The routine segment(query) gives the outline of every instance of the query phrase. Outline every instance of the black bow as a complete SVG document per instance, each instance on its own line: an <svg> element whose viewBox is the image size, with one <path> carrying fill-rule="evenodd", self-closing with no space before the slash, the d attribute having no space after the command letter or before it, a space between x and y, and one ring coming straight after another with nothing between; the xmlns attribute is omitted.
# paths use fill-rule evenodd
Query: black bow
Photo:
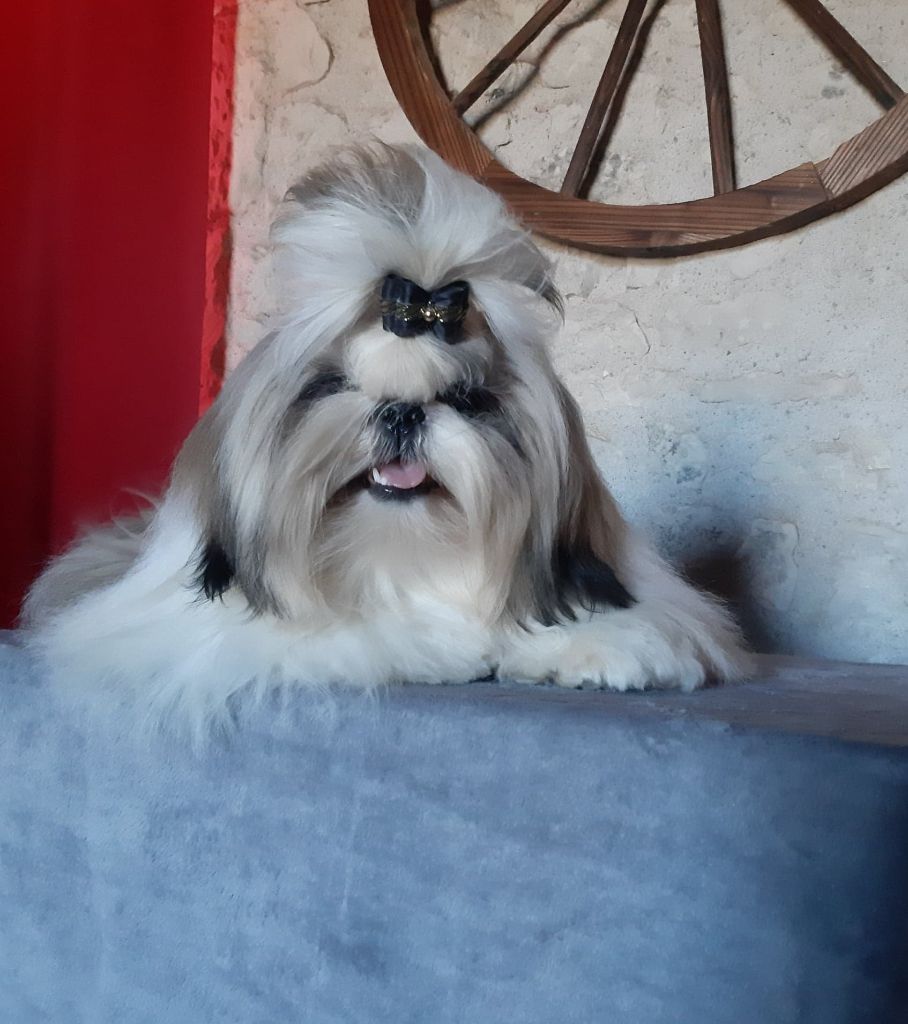
<svg viewBox="0 0 908 1024"><path fill-rule="evenodd" d="M382 285L381 294L382 328L402 337L413 337L429 331L437 338L449 344L454 344L461 339L462 323L468 310L469 286L466 281L457 281L430 292L423 289L411 281L394 273L386 275Z"/></svg>

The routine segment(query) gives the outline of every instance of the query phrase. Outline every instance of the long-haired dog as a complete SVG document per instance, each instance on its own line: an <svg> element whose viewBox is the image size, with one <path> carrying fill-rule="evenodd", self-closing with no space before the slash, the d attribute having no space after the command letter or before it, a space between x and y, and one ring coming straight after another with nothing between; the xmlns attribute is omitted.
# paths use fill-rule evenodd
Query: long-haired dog
<svg viewBox="0 0 908 1024"><path fill-rule="evenodd" d="M132 693L154 718L177 710L204 724L226 713L234 694L288 684L346 683L364 687L394 681L461 682L491 675L571 686L696 688L707 679L727 680L743 670L738 633L723 607L679 578L623 520L590 455L578 408L554 372L545 344L560 304L547 261L496 195L423 150L357 151L310 174L290 190L274 230L290 312L230 376L219 398L185 441L160 504L143 518L91 532L47 568L27 598L24 620L55 678L72 689L112 687Z"/></svg>

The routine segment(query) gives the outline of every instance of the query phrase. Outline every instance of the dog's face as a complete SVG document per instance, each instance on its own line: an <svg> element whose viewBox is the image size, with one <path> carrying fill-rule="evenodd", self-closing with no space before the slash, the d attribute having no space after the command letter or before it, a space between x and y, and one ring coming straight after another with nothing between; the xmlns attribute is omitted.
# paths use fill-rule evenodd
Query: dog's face
<svg viewBox="0 0 908 1024"><path fill-rule="evenodd" d="M481 618L552 621L598 589L617 604L628 597L600 558L618 524L593 466L575 406L554 373L546 351L540 297L558 304L545 259L505 214L497 197L457 173L397 152L384 166L364 157L348 171L317 174L291 195L291 211L281 230L302 295L297 319L255 349L228 381L217 403L189 439L175 469L174 492L191 496L200 525L197 582L208 598L239 590L253 609L303 623L324 612L334 617L416 597L466 605ZM471 295L455 336L438 336L427 330L406 337L388 327L380 294L383 277L428 290L465 282Z"/></svg>
<svg viewBox="0 0 908 1024"><path fill-rule="evenodd" d="M476 593L478 585L489 608L499 609L507 598L515 560L534 511L556 503L565 436L553 428L562 422L550 381L537 371L532 391L532 367L523 368L496 344L481 313L472 309L456 345L429 336L401 337L383 330L375 309L369 309L358 326L321 352L306 369L297 394L278 427L271 482L272 508L281 512L272 537L294 536L283 556L289 564L305 559L310 585L335 604L347 605L381 599L382 586L404 589L411 594L424 589ZM534 414L534 407L549 410L549 417Z"/></svg>

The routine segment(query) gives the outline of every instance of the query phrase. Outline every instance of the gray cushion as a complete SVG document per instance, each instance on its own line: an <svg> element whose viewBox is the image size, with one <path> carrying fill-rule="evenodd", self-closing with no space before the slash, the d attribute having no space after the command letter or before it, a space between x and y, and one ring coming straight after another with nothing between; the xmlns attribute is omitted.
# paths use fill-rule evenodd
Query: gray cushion
<svg viewBox="0 0 908 1024"><path fill-rule="evenodd" d="M861 693L874 671L766 662L763 694L812 692L819 722L790 734L732 724L742 691L625 696L490 684L389 689L373 700L354 693L302 694L241 713L237 734L198 754L172 739L141 740L117 720L75 713L48 690L23 652L7 643L0 655L0 1020L14 1024L206 1024L385 1024L702 1024L879 1024L908 1020L908 757L903 749L800 735L803 731L843 733L823 710L820 691Z"/></svg>

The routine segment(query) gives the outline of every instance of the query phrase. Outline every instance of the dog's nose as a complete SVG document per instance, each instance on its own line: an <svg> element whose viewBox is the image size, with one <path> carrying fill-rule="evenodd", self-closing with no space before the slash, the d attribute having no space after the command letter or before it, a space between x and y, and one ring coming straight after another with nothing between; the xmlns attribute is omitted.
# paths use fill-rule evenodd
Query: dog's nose
<svg viewBox="0 0 908 1024"><path fill-rule="evenodd" d="M426 416L423 407L419 404L403 402L397 402L385 407L380 414L380 420L385 429L398 436L402 436L412 433L421 424L425 421Z"/></svg>

